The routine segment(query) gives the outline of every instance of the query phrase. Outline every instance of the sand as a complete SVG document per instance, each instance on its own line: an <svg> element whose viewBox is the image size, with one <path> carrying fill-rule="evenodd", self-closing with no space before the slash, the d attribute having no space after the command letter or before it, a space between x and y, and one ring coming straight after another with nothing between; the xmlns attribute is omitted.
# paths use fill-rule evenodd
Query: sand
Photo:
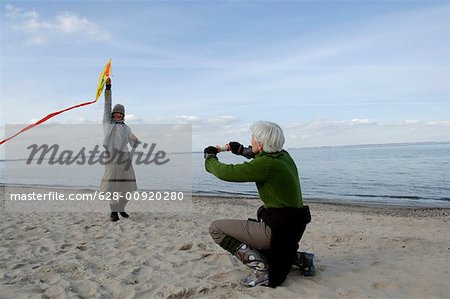
<svg viewBox="0 0 450 299"><path fill-rule="evenodd" d="M358 206L320 203L306 199L304 203L309 204L313 220L307 228L300 245L301 251L315 252L316 276L303 278L298 271L292 271L283 285L275 289L263 287L246 288L239 285L238 280L251 272L236 259L213 242L208 233L209 224L215 219L226 218L244 219L254 217L260 202L256 199L243 199L199 197L193 199L193 211L184 213L131 213L131 218L110 223L107 205L103 213L23 213L2 211L0 242L0 298L255 298L450 298L450 209L403 208L384 206Z"/></svg>

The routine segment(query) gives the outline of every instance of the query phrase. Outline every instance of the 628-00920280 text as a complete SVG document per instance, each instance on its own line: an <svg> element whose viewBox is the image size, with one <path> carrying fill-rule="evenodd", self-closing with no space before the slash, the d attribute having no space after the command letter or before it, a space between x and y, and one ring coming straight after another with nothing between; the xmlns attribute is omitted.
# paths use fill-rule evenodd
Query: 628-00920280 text
<svg viewBox="0 0 450 299"><path fill-rule="evenodd" d="M173 201L177 200L180 201L184 199L184 193L175 191L151 191L147 192L127 192L122 195L128 200L145 201ZM118 200L121 195L119 192L99 192L98 195L99 200Z"/></svg>

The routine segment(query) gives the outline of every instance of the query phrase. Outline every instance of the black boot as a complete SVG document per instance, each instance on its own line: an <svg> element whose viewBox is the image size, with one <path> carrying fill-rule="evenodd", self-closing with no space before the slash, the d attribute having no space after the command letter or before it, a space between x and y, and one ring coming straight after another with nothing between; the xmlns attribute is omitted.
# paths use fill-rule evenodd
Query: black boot
<svg viewBox="0 0 450 299"><path fill-rule="evenodd" d="M119 212L121 216L125 218L129 218L129 215L125 212Z"/></svg>
<svg viewBox="0 0 450 299"><path fill-rule="evenodd" d="M297 252L297 259L294 263L294 266L298 267L304 276L313 276L315 273L315 269L313 260L314 258L314 254L310 253L302 252Z"/></svg>
<svg viewBox="0 0 450 299"><path fill-rule="evenodd" d="M119 217L117 212L111 212L110 218L112 222L115 222L119 220Z"/></svg>
<svg viewBox="0 0 450 299"><path fill-rule="evenodd" d="M118 206L118 210L121 216L125 218L129 218L129 216L125 211L125 206L127 205L128 201L123 195L121 195L119 201Z"/></svg>

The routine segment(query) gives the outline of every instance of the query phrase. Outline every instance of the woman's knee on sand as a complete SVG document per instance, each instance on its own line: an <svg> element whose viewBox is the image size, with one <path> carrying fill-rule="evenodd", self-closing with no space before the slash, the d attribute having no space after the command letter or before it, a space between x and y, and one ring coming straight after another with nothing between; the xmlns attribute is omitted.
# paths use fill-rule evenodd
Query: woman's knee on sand
<svg viewBox="0 0 450 299"><path fill-rule="evenodd" d="M212 238L214 241L216 243L220 245L222 241L225 237L226 235L221 228L222 228L224 220L225 219L219 219L221 220L216 220L212 222L209 228L209 233Z"/></svg>
<svg viewBox="0 0 450 299"><path fill-rule="evenodd" d="M231 237L245 244L258 249L267 249L270 247L271 229L262 222L258 222L245 220L229 219L220 219L212 222L209 228L209 232L214 241L220 246L225 237Z"/></svg>

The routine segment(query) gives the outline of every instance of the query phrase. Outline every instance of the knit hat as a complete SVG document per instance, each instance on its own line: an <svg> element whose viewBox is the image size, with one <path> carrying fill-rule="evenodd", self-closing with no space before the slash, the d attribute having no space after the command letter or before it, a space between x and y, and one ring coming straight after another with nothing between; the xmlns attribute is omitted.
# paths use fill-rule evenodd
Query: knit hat
<svg viewBox="0 0 450 299"><path fill-rule="evenodd" d="M124 115L125 115L125 110L124 106L120 104L116 104L113 108L112 113L120 113Z"/></svg>

